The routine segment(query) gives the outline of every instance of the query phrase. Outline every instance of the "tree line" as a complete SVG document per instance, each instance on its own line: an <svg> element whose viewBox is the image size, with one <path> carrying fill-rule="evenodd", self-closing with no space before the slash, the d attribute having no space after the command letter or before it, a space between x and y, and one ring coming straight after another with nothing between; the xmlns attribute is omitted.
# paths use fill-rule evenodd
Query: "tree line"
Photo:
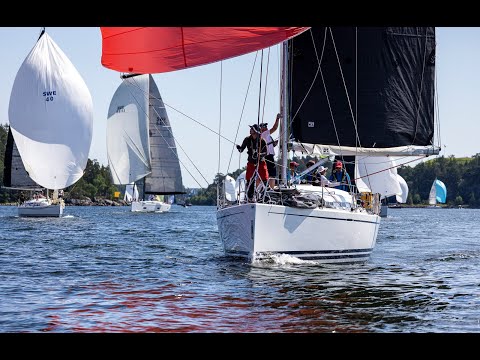
<svg viewBox="0 0 480 360"><path fill-rule="evenodd" d="M425 161L413 167L407 166L402 166L397 169L399 175L405 179L409 188L407 204L412 205L418 205L427 204L430 190L433 181L437 178L443 182L447 189L447 205L456 206L480 207L480 184L477 180L480 176L480 153L471 157L461 158L439 156L431 160ZM97 160L88 159L83 177L73 185L65 189L65 198L80 199L87 197L91 199L101 198L115 200L115 193L120 192L122 199L126 187L113 185L109 167L99 164ZM217 174L210 185L205 188L197 189L195 195L187 196L188 201L194 205L216 205L217 185L226 176L222 174ZM3 184L3 174L5 151L8 132L8 125L0 125L0 184ZM0 187L0 203L18 202L19 192ZM299 163L298 172L305 170L307 161L315 158L307 156L303 158L294 157L293 160ZM246 168L242 168L228 174L235 178ZM332 162L327 162L325 166L331 170ZM186 190L188 195L191 189ZM331 173L329 169L327 176Z"/></svg>

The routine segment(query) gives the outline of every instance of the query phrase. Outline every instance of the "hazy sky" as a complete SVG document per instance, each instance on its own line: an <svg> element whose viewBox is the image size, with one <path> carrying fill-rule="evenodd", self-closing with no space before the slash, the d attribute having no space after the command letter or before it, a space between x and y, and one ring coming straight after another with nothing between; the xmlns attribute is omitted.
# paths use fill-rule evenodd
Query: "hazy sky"
<svg viewBox="0 0 480 360"><path fill-rule="evenodd" d="M153 75L167 109L182 166L183 183L187 187L205 187L212 182L216 172L227 173L246 165L246 152L240 156L237 150L232 151L232 142L240 143L249 133L247 124L257 123L259 103L259 66L261 53L258 53L255 75L249 82L256 53L209 65L180 71ZM480 112L480 28L449 27L436 29L437 41L436 65L438 85L439 114L442 155L471 156L480 152L480 141L478 141ZM89 157L104 165L108 165L106 150L106 118L110 101L120 82L120 73L101 66L101 33L98 27L53 28L46 29L51 38L58 44L75 66L85 81L92 95L94 108L94 124L93 139ZM18 69L25 58L35 44L42 28L35 27L17 28L0 27L0 47L2 51L2 80L0 84L0 120L2 124L8 123L8 107L11 89ZM263 95L260 105L263 120L272 126L279 106L278 91L270 91L279 87L279 49L277 45L264 53L263 77L267 76L267 98L263 107ZM227 140L222 140L219 147L219 131ZM267 58L270 64L267 75ZM261 94L266 90L262 83ZM220 83L223 89L220 93Z"/></svg>

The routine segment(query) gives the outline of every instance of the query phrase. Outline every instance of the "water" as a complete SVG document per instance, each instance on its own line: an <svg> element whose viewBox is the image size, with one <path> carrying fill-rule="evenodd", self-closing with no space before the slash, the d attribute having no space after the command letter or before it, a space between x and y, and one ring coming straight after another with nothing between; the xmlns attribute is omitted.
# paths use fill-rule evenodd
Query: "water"
<svg viewBox="0 0 480 360"><path fill-rule="evenodd" d="M224 256L223 248L216 229L215 207L173 207L169 214L132 214L127 207L66 207L64 219L17 218L15 207L0 206L0 332L226 332L305 332L309 333L392 332L480 332L480 281L479 210L459 209L389 209L389 216L382 219L376 246L367 264L319 266L290 257L279 257L270 261L251 265Z"/></svg>

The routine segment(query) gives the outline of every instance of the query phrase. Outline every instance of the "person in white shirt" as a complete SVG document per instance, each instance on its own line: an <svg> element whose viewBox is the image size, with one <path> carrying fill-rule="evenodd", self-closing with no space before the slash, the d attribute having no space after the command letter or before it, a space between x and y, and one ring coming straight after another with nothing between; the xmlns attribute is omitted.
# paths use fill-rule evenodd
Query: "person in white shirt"
<svg viewBox="0 0 480 360"><path fill-rule="evenodd" d="M261 137L264 139L267 144L267 154L265 158L267 166L269 177L269 181L268 179L269 186L273 189L276 183L276 179L277 173L276 164L274 159L275 151L274 147L278 144L278 140L273 140L271 134L277 130L280 118L281 118L280 112L276 117L275 123L271 129L268 129L268 123L264 123L260 124L261 133Z"/></svg>
<svg viewBox="0 0 480 360"><path fill-rule="evenodd" d="M341 183L337 182L333 182L328 180L325 175L327 170L328 169L322 166L319 166L317 173L318 173L317 178L319 174L320 176L320 184L321 186L334 187L339 185Z"/></svg>

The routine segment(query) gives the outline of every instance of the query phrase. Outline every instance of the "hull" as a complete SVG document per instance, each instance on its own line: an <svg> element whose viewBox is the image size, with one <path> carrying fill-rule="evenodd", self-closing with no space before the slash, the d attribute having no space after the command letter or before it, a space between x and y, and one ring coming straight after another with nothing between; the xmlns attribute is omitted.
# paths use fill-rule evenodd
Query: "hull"
<svg viewBox="0 0 480 360"><path fill-rule="evenodd" d="M140 201L132 202L131 207L131 211L134 212L152 212L161 213L170 211L171 206L170 204L159 201L152 201L148 200L150 201Z"/></svg>
<svg viewBox="0 0 480 360"><path fill-rule="evenodd" d="M258 203L237 205L217 210L217 222L226 255L242 257L251 261L269 256L273 254L288 254L304 260L314 260L320 263L354 263L367 261L375 245L380 223L380 216L364 212L324 208L306 209Z"/></svg>
<svg viewBox="0 0 480 360"><path fill-rule="evenodd" d="M388 206L386 205L381 205L380 212L380 217L387 217L388 215Z"/></svg>
<svg viewBox="0 0 480 360"><path fill-rule="evenodd" d="M18 216L25 217L62 217L64 208L64 203L52 204L50 202L42 201L31 201L26 202L18 207Z"/></svg>

